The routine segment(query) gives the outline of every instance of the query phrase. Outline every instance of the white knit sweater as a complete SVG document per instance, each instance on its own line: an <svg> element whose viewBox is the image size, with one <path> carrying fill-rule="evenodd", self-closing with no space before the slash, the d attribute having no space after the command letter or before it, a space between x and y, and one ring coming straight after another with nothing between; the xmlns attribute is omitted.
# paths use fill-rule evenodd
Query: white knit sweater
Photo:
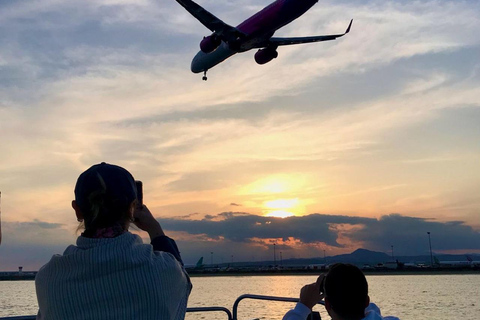
<svg viewBox="0 0 480 320"><path fill-rule="evenodd" d="M54 255L50 261L39 270L35 280L39 311L37 319L86 320L102 319L129 320L155 319L172 320L184 319L188 297L192 287L185 270L172 254L166 252L154 251L151 245L142 243L141 237L128 232L115 238L105 239L95 239L79 236L76 246L72 245L67 248L63 255Z"/></svg>
<svg viewBox="0 0 480 320"><path fill-rule="evenodd" d="M284 315L283 320L306 320L312 311L304 304L300 302L296 304L295 308L289 311ZM399 318L392 316L382 316L379 307L373 303L370 303L365 310L365 317L361 320L399 320Z"/></svg>

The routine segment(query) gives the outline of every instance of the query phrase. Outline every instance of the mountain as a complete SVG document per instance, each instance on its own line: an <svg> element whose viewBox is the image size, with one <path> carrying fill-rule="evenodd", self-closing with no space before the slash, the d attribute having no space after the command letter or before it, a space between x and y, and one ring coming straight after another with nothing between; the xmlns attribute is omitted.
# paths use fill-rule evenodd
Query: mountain
<svg viewBox="0 0 480 320"><path fill-rule="evenodd" d="M306 258L296 258L284 259L281 263L285 266L306 266L314 264L330 264L339 262L346 263L350 263L362 267L365 263L374 266L380 263L384 263L392 260L392 257L386 253L373 251L365 249L357 249L351 253L333 256ZM418 263L431 264L430 255L408 256L395 256L394 258L400 262L407 263L411 262ZM465 254L458 255L436 254L432 254L440 261L468 261ZM259 261L253 262L238 262L234 264L237 266L253 266L274 265L275 261ZM470 254L473 260L480 260L480 254ZM275 264L281 264L278 259Z"/></svg>
<svg viewBox="0 0 480 320"><path fill-rule="evenodd" d="M372 251L365 249L358 249L353 252L349 254L344 254L331 257L328 260L329 263L336 262L350 263L358 265L368 264L372 265L376 265L377 263L381 263L392 260L391 256L388 255L382 252L378 252Z"/></svg>

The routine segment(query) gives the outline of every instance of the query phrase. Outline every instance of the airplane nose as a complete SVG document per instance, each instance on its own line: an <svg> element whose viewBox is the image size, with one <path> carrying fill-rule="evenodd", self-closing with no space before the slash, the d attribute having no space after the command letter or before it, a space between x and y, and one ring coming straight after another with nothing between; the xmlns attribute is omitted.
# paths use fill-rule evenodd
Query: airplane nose
<svg viewBox="0 0 480 320"><path fill-rule="evenodd" d="M199 73L205 71L200 61L203 56L207 54L203 53L205 52L199 51L192 60L191 67L191 71L194 73Z"/></svg>

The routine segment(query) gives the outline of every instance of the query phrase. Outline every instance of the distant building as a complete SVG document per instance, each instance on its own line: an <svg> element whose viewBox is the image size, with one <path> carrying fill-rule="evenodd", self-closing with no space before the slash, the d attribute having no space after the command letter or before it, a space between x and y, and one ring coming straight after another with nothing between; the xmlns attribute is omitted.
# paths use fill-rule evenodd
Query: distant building
<svg viewBox="0 0 480 320"><path fill-rule="evenodd" d="M304 269L311 270L324 270L328 269L328 266L325 264L311 264L305 267L307 268Z"/></svg>

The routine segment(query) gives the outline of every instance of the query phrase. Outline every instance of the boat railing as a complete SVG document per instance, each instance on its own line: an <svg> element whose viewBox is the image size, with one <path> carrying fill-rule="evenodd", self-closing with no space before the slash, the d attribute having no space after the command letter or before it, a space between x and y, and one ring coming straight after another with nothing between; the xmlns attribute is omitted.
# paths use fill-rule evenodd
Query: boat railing
<svg viewBox="0 0 480 320"><path fill-rule="evenodd" d="M226 315L228 320L232 320L233 319L231 311L227 308L223 307L190 307L192 308L187 308L187 313L191 313L210 312L224 312ZM0 317L0 320L36 320L36 316L30 316L20 316L4 317Z"/></svg>
<svg viewBox="0 0 480 320"><path fill-rule="evenodd" d="M224 312L226 315L228 320L232 320L233 319L231 311L227 308L223 307L190 307L192 308L187 308L187 313L191 313L210 312ZM4 317L0 317L0 320L36 320L36 316L30 316L20 316Z"/></svg>
<svg viewBox="0 0 480 320"><path fill-rule="evenodd" d="M233 320L237 320L238 318L237 319L238 306L241 301L245 299L262 300L270 301L287 302L292 302L296 303L299 302L299 298L283 297L270 296L262 295L249 294L245 294L240 296L235 300L232 310L233 316ZM320 304L324 305L324 301L319 301L318 304Z"/></svg>
<svg viewBox="0 0 480 320"><path fill-rule="evenodd" d="M187 308L187 313L190 312L215 312L219 311L220 312L224 312L227 314L228 320L232 320L232 314L229 309L228 309L224 307L190 307L192 308Z"/></svg>
<svg viewBox="0 0 480 320"><path fill-rule="evenodd" d="M262 300L268 301L289 302L293 302L295 303L299 301L299 298L282 297L261 295L249 294L245 294L238 297L233 304L232 313L228 308L224 307L193 307L187 308L187 313L213 312L224 312L226 315L228 320L237 320L238 307L240 302L245 299ZM37 316L31 315L29 316L22 316L4 317L0 317L0 320L35 320ZM324 304L324 302L320 300L319 304Z"/></svg>

